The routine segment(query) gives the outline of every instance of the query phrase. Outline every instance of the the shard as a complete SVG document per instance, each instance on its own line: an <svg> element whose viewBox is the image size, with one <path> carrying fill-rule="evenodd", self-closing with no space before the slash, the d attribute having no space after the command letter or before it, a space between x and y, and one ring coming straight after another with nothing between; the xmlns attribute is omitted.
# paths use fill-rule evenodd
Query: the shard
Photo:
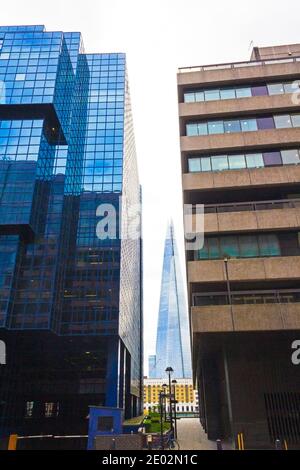
<svg viewBox="0 0 300 470"><path fill-rule="evenodd" d="M158 322L156 344L156 356L149 356L149 378L162 378L166 375L165 370L168 367L172 367L174 371L174 378L191 378L192 374L191 369L191 355L188 313L180 267L179 257L175 239L173 223L171 222L168 227L164 250L164 255L160 299Z"/></svg>

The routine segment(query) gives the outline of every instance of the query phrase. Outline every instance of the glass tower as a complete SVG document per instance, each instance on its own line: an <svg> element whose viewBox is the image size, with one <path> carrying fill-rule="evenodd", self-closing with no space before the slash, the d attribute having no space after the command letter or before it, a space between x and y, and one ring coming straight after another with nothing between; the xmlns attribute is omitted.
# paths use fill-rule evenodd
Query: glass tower
<svg viewBox="0 0 300 470"><path fill-rule="evenodd" d="M149 378L162 378L166 375L165 370L168 367L172 367L174 371L174 377L179 378L192 378L189 324L188 315L183 282L180 270L179 257L175 240L173 223L171 222L168 228L165 242L159 311L156 344L156 356L149 356Z"/></svg>
<svg viewBox="0 0 300 470"><path fill-rule="evenodd" d="M44 26L0 27L0 334L7 344L7 366L0 368L0 435L49 433L86 434L89 405L115 406L124 408L126 418L140 413L142 386L142 341L141 242L139 237L131 237L127 214L129 206L140 204L141 194L138 178L125 55L121 53L109 54L85 54L80 33L46 32ZM99 237L97 230L107 214L102 208L112 207L117 215L116 237Z"/></svg>

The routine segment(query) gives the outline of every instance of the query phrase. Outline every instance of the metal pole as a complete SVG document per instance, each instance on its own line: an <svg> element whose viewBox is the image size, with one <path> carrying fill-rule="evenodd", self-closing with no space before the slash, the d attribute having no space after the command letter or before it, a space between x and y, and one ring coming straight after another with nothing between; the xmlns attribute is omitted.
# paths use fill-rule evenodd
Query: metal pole
<svg viewBox="0 0 300 470"><path fill-rule="evenodd" d="M176 397L176 384L173 385L174 402L174 414L175 430L175 437L177 440L177 417L176 402L177 404Z"/></svg>
<svg viewBox="0 0 300 470"><path fill-rule="evenodd" d="M231 317L233 330L235 329L234 326L233 310L232 303L232 299L230 283L228 269L228 258L224 258L225 271L227 288L228 298L229 303L231 312Z"/></svg>
<svg viewBox="0 0 300 470"><path fill-rule="evenodd" d="M163 430L163 416L162 399L162 392L159 393L160 412L160 435L161 445L161 449L164 450Z"/></svg>
<svg viewBox="0 0 300 470"><path fill-rule="evenodd" d="M172 437L174 436L173 419L172 410L172 396L171 379L171 372L168 372L169 378L169 402L170 408L169 412L170 420L171 427Z"/></svg>

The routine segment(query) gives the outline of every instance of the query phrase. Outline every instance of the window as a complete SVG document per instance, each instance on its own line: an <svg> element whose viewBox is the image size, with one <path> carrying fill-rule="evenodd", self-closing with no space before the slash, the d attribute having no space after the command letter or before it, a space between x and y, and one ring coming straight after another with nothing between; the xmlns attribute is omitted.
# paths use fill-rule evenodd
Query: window
<svg viewBox="0 0 300 470"><path fill-rule="evenodd" d="M280 249L279 242L276 235L272 234L268 235L264 234L265 235L259 235L258 238L260 253L261 256L278 256L281 254Z"/></svg>
<svg viewBox="0 0 300 470"><path fill-rule="evenodd" d="M8 60L10 56L10 54L8 53L1 53L0 56L0 60Z"/></svg>
<svg viewBox="0 0 300 470"><path fill-rule="evenodd" d="M198 123L198 129L197 127L198 133L199 136L204 136L208 134L208 124L206 123Z"/></svg>
<svg viewBox="0 0 300 470"><path fill-rule="evenodd" d="M246 156L247 168L257 168L262 167L264 166L263 155L260 153L256 153L258 154L247 154Z"/></svg>
<svg viewBox="0 0 300 470"><path fill-rule="evenodd" d="M34 402L32 401L28 401L30 402L26 402L26 404L25 417L28 418L32 417L33 415Z"/></svg>
<svg viewBox="0 0 300 470"><path fill-rule="evenodd" d="M246 119L241 121L241 125L242 131L255 131L259 128L257 128L257 124L256 119Z"/></svg>
<svg viewBox="0 0 300 470"><path fill-rule="evenodd" d="M233 257L237 257L239 256L239 252L237 238L236 236L228 236L226 237L221 237L220 241L221 249L221 257L226 257L224 256Z"/></svg>
<svg viewBox="0 0 300 470"><path fill-rule="evenodd" d="M105 432L113 432L114 428L114 420L112 416L103 416L98 418L98 431Z"/></svg>
<svg viewBox="0 0 300 470"><path fill-rule="evenodd" d="M215 156L211 157L212 170L214 171L218 171L227 170L228 168L228 163L227 156L225 155L221 156Z"/></svg>
<svg viewBox="0 0 300 470"><path fill-rule="evenodd" d="M186 103L190 103L195 101L195 94L193 93L185 93L184 96L184 102Z"/></svg>
<svg viewBox="0 0 300 470"><path fill-rule="evenodd" d="M189 159L189 172L200 172L201 170L200 163L200 159L198 158L191 158L193 159Z"/></svg>
<svg viewBox="0 0 300 470"><path fill-rule="evenodd" d="M223 121L210 121L212 122L208 122L208 131L210 135L216 134L220 134L224 133L224 125Z"/></svg>
<svg viewBox="0 0 300 470"><path fill-rule="evenodd" d="M194 136L198 135L198 125L196 124L187 124L186 126L186 130L187 136Z"/></svg>
<svg viewBox="0 0 300 470"><path fill-rule="evenodd" d="M299 155L299 151L297 150L284 150L286 151L281 151L282 163L285 164L299 164L300 160Z"/></svg>
<svg viewBox="0 0 300 470"><path fill-rule="evenodd" d="M281 156L280 152L276 152L276 151L274 152L267 152L263 153L263 158L265 166L272 166L281 165L282 163Z"/></svg>
<svg viewBox="0 0 300 470"><path fill-rule="evenodd" d="M300 114L295 114L291 115L291 118L293 127L300 127Z"/></svg>
<svg viewBox="0 0 300 470"><path fill-rule="evenodd" d="M231 169L241 169L246 167L245 156L243 155L232 155L228 157L229 167Z"/></svg>
<svg viewBox="0 0 300 470"><path fill-rule="evenodd" d="M277 128L288 128L292 127L292 125L291 120L289 115L280 115L278 116L274 116L275 126Z"/></svg>
<svg viewBox="0 0 300 470"><path fill-rule="evenodd" d="M257 126L259 130L270 129L274 128L274 122L273 117L265 117L261 118L257 118Z"/></svg>
<svg viewBox="0 0 300 470"><path fill-rule="evenodd" d="M251 87L252 92L252 96L263 96L268 95L268 91L267 86L263 85L259 85Z"/></svg>
<svg viewBox="0 0 300 470"><path fill-rule="evenodd" d="M221 89L220 92L221 99L225 100L226 99L235 99L236 97L235 89Z"/></svg>
<svg viewBox="0 0 300 470"><path fill-rule="evenodd" d="M241 98L250 97L252 96L251 88L249 87L241 87L236 89L236 94L237 98Z"/></svg>
<svg viewBox="0 0 300 470"><path fill-rule="evenodd" d="M240 252L240 256L243 257L247 258L251 257L255 257L259 256L259 252L257 238L252 235L248 235L250 236L244 235L246 236L240 236L239 238Z"/></svg>
<svg viewBox="0 0 300 470"><path fill-rule="evenodd" d="M47 418L55 416L56 412L55 408L55 403L51 402L46 402L45 405L45 417Z"/></svg>
<svg viewBox="0 0 300 470"><path fill-rule="evenodd" d="M285 91L282 83L278 83L274 84L268 84L267 86L269 95L274 95L283 94Z"/></svg>
<svg viewBox="0 0 300 470"><path fill-rule="evenodd" d="M201 160L201 168L202 172L211 171L211 160L208 156L208 158L202 157Z"/></svg>
<svg viewBox="0 0 300 470"><path fill-rule="evenodd" d="M18 81L24 81L26 77L26 76L25 72L24 74L16 74L15 80Z"/></svg>
<svg viewBox="0 0 300 470"><path fill-rule="evenodd" d="M229 120L231 121L226 121L224 122L225 132L227 133L231 133L240 132L241 130L241 125L239 120Z"/></svg>
<svg viewBox="0 0 300 470"><path fill-rule="evenodd" d="M215 89L211 90L205 90L204 94L205 96L205 101L209 101L218 100L220 99L220 90L218 89Z"/></svg>
<svg viewBox="0 0 300 470"><path fill-rule="evenodd" d="M299 81L293 81L295 82L285 83L284 85L284 89L285 93L292 93L296 91L298 91L299 85Z"/></svg>
<svg viewBox="0 0 300 470"><path fill-rule="evenodd" d="M195 101L198 102L203 102L204 100L204 93L203 91L199 91L195 93Z"/></svg>

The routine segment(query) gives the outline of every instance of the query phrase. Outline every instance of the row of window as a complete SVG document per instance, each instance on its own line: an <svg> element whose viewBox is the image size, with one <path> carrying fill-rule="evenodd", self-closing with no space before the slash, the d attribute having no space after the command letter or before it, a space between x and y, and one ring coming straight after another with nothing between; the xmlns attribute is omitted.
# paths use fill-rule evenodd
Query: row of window
<svg viewBox="0 0 300 470"><path fill-rule="evenodd" d="M286 114L282 115L277 115L253 118L237 119L216 120L188 123L186 126L186 136L202 136L220 134L243 132L255 131L259 130L289 128L296 127L300 127L300 114Z"/></svg>
<svg viewBox="0 0 300 470"><path fill-rule="evenodd" d="M277 234L262 234L260 235L246 235L232 236L210 237L205 238L204 245L202 249L196 252L196 260L213 259L222 259L226 256L236 258L265 257L264 256L281 256L281 250L279 240Z"/></svg>
<svg viewBox="0 0 300 470"><path fill-rule="evenodd" d="M260 85L229 87L224 87L212 89L202 89L191 91L184 93L184 103L199 102L242 98L257 96L275 95L289 93L299 92L300 88L300 81L284 81L286 82L271 83Z"/></svg>
<svg viewBox="0 0 300 470"><path fill-rule="evenodd" d="M263 167L296 164L300 164L300 150L296 149L290 149L292 150L273 151L257 153L223 155L196 157L188 158L188 172L199 172L218 171L250 168L258 168Z"/></svg>

